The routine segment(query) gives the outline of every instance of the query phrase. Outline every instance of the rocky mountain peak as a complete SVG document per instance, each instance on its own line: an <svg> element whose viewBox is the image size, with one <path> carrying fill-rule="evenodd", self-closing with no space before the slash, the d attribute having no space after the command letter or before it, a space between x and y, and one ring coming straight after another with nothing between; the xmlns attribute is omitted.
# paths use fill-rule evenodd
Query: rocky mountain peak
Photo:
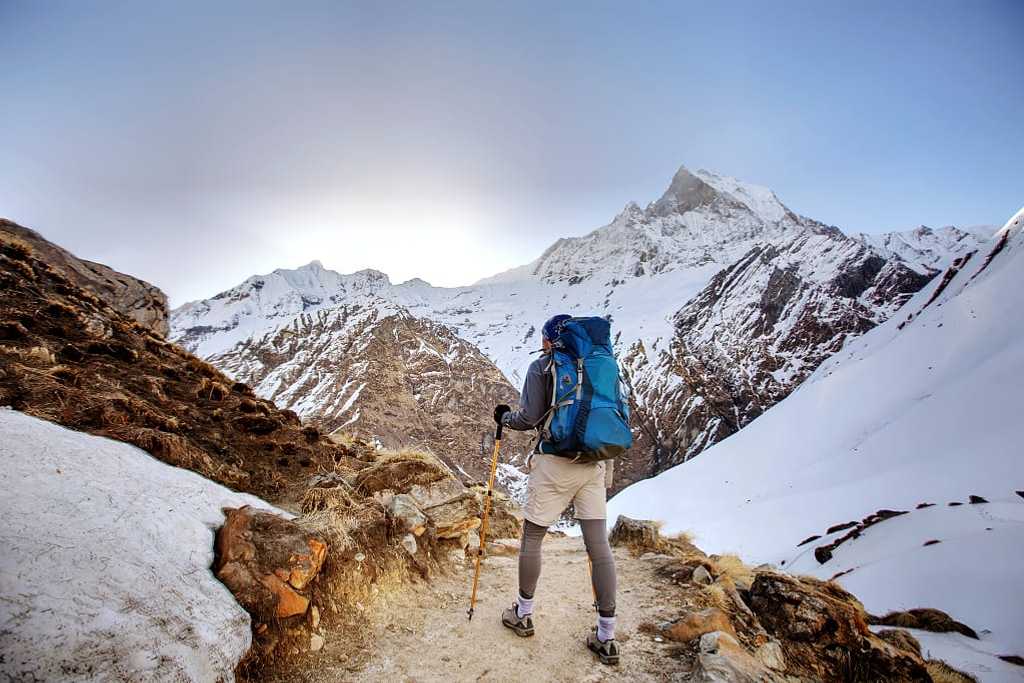
<svg viewBox="0 0 1024 683"><path fill-rule="evenodd" d="M719 195L714 188L689 171L685 166L681 166L675 174L668 188L662 196L649 207L649 211L654 215L663 217L673 214L682 214L702 206L710 205Z"/></svg>

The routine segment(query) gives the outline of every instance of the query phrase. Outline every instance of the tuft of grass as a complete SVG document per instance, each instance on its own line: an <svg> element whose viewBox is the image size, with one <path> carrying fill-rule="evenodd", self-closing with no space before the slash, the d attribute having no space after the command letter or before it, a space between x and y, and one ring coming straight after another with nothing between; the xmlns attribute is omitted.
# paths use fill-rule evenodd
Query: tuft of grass
<svg viewBox="0 0 1024 683"><path fill-rule="evenodd" d="M308 490L304 495L301 502L301 508L304 515L312 515L320 512L338 509L344 510L354 508L357 504L351 493L344 487L321 488L317 487Z"/></svg>
<svg viewBox="0 0 1024 683"><path fill-rule="evenodd" d="M717 577L722 576L728 577L736 586L749 588L753 582L755 574L753 568L747 565L736 554L727 554L725 555L714 555L708 558L713 568L712 574Z"/></svg>
<svg viewBox="0 0 1024 683"><path fill-rule="evenodd" d="M933 683L977 683L977 679L973 676L958 670L942 660L933 659L926 662L925 667L932 679Z"/></svg>

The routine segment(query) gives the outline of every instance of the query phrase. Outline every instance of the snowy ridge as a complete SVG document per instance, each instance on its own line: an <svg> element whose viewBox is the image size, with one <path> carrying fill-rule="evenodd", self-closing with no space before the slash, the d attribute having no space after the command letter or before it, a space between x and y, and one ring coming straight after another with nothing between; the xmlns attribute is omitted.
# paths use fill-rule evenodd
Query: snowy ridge
<svg viewBox="0 0 1024 683"><path fill-rule="evenodd" d="M874 234L859 233L853 236L887 258L896 257L918 272L924 273L937 270L961 255L977 249L985 244L996 230L996 226L982 226L966 229L950 226L934 230L926 226L921 226L911 231Z"/></svg>
<svg viewBox="0 0 1024 683"><path fill-rule="evenodd" d="M609 513L665 520L666 531L691 530L707 552L738 552L746 561L780 563L826 578L852 568L837 580L850 587L873 613L924 606L945 609L977 630L990 629L987 647L1008 655L1024 652L1024 618L1019 610L1006 610L1006 596L1024 593L1024 496L1024 475L1019 452L1024 432L1018 413L1020 387L1024 378L1024 316L1024 209L982 249L963 257L909 301L897 316L857 338L825 362L795 392L743 430L712 447L704 456L632 486L611 501ZM834 525L863 518L879 509L909 510L911 514L870 527L862 537L839 546L832 559L819 564L809 552L833 537L825 536L808 547L798 548L800 541ZM992 503L946 509L948 502L965 503L974 494ZM934 503L943 509L915 510L920 503ZM1008 680L999 673L983 680ZM989 671L1008 671L993 662Z"/></svg>

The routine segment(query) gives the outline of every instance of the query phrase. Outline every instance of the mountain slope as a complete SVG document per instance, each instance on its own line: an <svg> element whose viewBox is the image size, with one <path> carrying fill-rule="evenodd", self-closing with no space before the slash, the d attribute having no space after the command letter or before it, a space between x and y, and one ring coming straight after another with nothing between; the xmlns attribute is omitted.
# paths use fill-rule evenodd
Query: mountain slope
<svg viewBox="0 0 1024 683"><path fill-rule="evenodd" d="M1024 378L1024 316L1024 209L981 250L962 257L904 306L896 317L848 343L787 398L748 427L711 448L706 455L633 486L611 501L611 513L663 519L668 531L690 529L710 552L737 552L754 561L782 562L827 578L853 567L839 582L855 587L868 609L880 613L890 609L925 606L945 607L977 629L992 629L992 641L1010 655L1024 651L1024 624L1019 611L1006 610L1006 597L1024 592L1019 568L1024 561L1024 476L1019 451L1024 435L1019 416L1019 389ZM833 556L812 552L849 532L829 528L885 509L911 513L883 522L837 548ZM934 510L915 510L921 503L964 503L973 494L992 502L990 507L980 502L972 522L970 509L955 512L957 519L944 521ZM990 576L996 588L975 594L969 608L954 587ZM892 558L884 581L859 581L863 571L882 558ZM934 537L947 564L930 562L922 545ZM928 605L893 604L895 594L928 601ZM813 545L797 548L803 539L813 536Z"/></svg>
<svg viewBox="0 0 1024 683"><path fill-rule="evenodd" d="M290 325L250 339L209 359L237 379L252 384L256 393L321 425L328 432L341 429L359 436L373 437L388 446L416 445L427 446L450 464L475 478L486 478L488 465L481 451L481 433L490 429L489 413L495 404L515 402L517 394L498 369L476 347L455 335L451 329L389 304L370 306L341 306L296 317Z"/></svg>
<svg viewBox="0 0 1024 683"><path fill-rule="evenodd" d="M839 349L847 338L862 334L884 319L930 280L897 260L887 261L861 243L824 226L812 226L785 241L756 246L735 263L716 274L708 285L673 316L675 335L654 354L639 343L624 357L640 434L640 457L631 461L626 482L646 478L693 456L750 422L789 393L824 360Z"/></svg>
<svg viewBox="0 0 1024 683"><path fill-rule="evenodd" d="M332 470L353 459L344 449L326 439L316 427L305 427L297 416L255 396L248 385L233 382L213 366L182 350L77 284L47 262L50 250L38 251L0 231L0 404L76 429L132 443L167 463L189 469L231 488L257 494L277 502L295 499L305 491L308 478L320 469Z"/></svg>
<svg viewBox="0 0 1024 683"><path fill-rule="evenodd" d="M981 226L965 229L949 226L934 230L926 226L921 226L911 231L872 234L859 233L853 236L887 258L895 256L915 270L923 273L931 270L940 269L955 258L980 246L979 237L982 244L997 230L998 226Z"/></svg>

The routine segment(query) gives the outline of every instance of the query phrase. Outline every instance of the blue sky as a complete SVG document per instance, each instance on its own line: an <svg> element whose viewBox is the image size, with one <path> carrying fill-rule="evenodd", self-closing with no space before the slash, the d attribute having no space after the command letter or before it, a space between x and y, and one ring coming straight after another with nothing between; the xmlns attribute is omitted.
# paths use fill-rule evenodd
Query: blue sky
<svg viewBox="0 0 1024 683"><path fill-rule="evenodd" d="M0 2L0 91L0 212L80 254L155 282L178 304L225 289L251 274L319 259L339 271L376 267L398 281L417 276L440 285L459 285L530 260L559 236L582 234L606 223L631 199L644 204L658 197L679 165L707 168L771 187L792 210L851 231L877 231L926 225L1002 223L1024 204L1024 87L1024 2L544 3L248 3Z"/></svg>

